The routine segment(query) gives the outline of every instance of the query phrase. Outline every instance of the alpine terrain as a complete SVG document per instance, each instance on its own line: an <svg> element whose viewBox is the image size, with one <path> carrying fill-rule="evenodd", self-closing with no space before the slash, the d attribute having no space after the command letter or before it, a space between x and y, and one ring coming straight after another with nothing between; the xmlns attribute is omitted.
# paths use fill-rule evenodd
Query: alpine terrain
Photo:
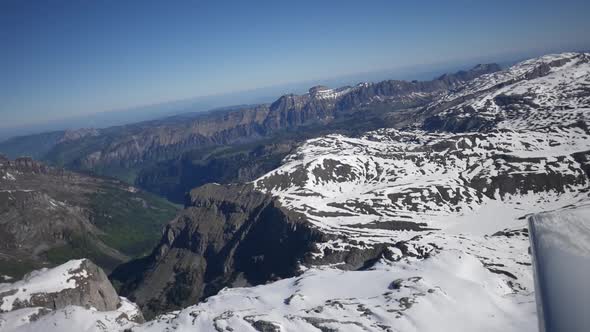
<svg viewBox="0 0 590 332"><path fill-rule="evenodd" d="M57 267L29 273L21 280L0 284L0 331L33 331L39 329L61 331L447 331L537 331L537 312L527 224L528 217L551 210L554 216L571 211L590 212L590 53L561 53L527 60L502 70L496 65L485 65L425 82L388 81L334 89L315 87L307 94L282 96L274 104L208 114L179 126L171 119L96 132L87 130L47 149L44 159L76 170L131 170L137 185L152 188L166 175L170 187L158 193L179 197L181 173L197 169L204 172L223 164L235 172L221 181L191 178L198 186L183 196L185 207L163 227L160 240L149 254L117 265L109 276L117 291L90 260L74 260ZM41 193L29 200L71 213L85 233L94 234L101 249L109 245L100 228L59 197ZM30 194L23 185L16 191L6 190L4 214L23 216L12 200ZM8 167L0 172L0 183L9 183L26 172ZM23 222L12 228L0 228L0 236L19 237ZM73 295L83 287L91 289L84 297ZM29 245L27 251L44 252Z"/></svg>

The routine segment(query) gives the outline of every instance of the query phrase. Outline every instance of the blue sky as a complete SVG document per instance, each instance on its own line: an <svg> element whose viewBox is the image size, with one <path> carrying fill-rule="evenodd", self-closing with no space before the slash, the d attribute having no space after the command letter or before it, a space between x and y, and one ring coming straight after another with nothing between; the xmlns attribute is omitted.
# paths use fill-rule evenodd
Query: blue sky
<svg viewBox="0 0 590 332"><path fill-rule="evenodd" d="M427 64L454 62L489 56L531 54L557 50L590 49L590 1L502 1L277 1L58 1L1 0L0 8L0 127L4 127L199 96L232 92L288 83L333 77L355 73Z"/></svg>

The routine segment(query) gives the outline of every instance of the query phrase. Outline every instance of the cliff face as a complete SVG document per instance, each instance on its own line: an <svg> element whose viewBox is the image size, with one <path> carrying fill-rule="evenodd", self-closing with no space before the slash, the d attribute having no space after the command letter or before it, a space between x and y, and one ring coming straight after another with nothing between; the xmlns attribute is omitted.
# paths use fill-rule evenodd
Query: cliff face
<svg viewBox="0 0 590 332"><path fill-rule="evenodd" d="M182 308L216 294L225 287L236 287L257 285L298 275L305 267L317 264L336 264L340 269L353 270L367 268L380 258L389 255L385 245L379 244L368 246L346 244L339 250L320 249L321 244L331 240L337 241L340 236L326 232L313 225L305 215L286 209L272 196L256 189L251 184L241 185L226 185L208 184L191 191L185 209L165 227L160 243L148 257L132 261L118 267L109 277L121 284L120 293L138 304L147 318L175 309Z"/></svg>
<svg viewBox="0 0 590 332"><path fill-rule="evenodd" d="M123 265L116 269L110 277L123 283L121 293L139 304L148 316L188 305L216 293L223 287L253 285L297 274L299 264L313 248L314 243L322 240L322 235L312 229L302 216L284 209L270 196L253 190L251 185L222 186L211 184L192 190L185 210L166 226L160 243L149 257Z"/></svg>

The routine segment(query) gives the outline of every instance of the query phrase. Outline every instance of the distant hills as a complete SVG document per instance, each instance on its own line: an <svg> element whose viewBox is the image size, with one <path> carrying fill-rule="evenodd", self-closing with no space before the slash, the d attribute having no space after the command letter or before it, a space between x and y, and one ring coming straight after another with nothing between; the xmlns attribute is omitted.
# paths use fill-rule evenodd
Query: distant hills
<svg viewBox="0 0 590 332"><path fill-rule="evenodd" d="M37 124L21 125L0 128L0 141L13 137L70 129L74 130L80 128L103 128L128 124L186 113L202 112L234 105L271 103L278 96L286 93L303 94L312 86L317 85L337 86L354 85L360 82L374 82L389 79L394 77L402 80L429 80L446 72L457 71L465 67L466 63L462 60L454 63L445 63L429 65L420 65L394 69L365 72L329 78L289 83L284 83L271 86L214 95L189 98L110 111L67 117ZM499 60L502 65L509 64L515 61L505 60L514 56L505 56L503 57L490 57L468 61L474 64L482 61Z"/></svg>

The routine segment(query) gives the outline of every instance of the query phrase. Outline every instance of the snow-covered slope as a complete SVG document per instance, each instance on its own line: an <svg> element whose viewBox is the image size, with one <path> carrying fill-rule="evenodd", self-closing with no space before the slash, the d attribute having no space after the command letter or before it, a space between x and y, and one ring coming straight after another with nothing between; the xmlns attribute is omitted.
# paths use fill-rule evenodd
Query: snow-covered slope
<svg viewBox="0 0 590 332"><path fill-rule="evenodd" d="M513 294L501 277L488 271L476 257L453 250L447 250L426 260L411 260L394 263L381 262L368 271L342 271L330 268L315 268L305 272L302 276L252 288L229 289L197 306L163 316L141 327L142 331L162 331L167 328L180 331L191 329L199 331L229 331L228 326L235 331L459 331L535 331L534 301L528 295Z"/></svg>
<svg viewBox="0 0 590 332"><path fill-rule="evenodd" d="M329 232L342 229L351 232L361 224L397 222L402 229L405 222L413 222L407 227L416 228L422 223L428 223L428 227L443 228L450 226L449 217L476 210L494 201L502 201L511 206L515 204L513 197L529 197L531 208L550 202L557 196L575 195L579 190L587 186L587 178L575 154L586 151L590 146L590 136L581 128L553 128L548 130L498 131L490 133L435 134L384 129L356 138L333 135L309 141L286 160L283 166L259 179L256 183L261 190L268 190L280 197L284 205L307 214L312 221Z"/></svg>
<svg viewBox="0 0 590 332"><path fill-rule="evenodd" d="M0 330L4 332L35 332L39 331L48 332L102 332L121 331L136 326L135 318L142 314L136 305L124 298L121 298L121 306L115 310L109 311L99 311L93 308L87 308L79 306L69 306L56 310L50 311L41 307L26 308L0 314Z"/></svg>
<svg viewBox="0 0 590 332"><path fill-rule="evenodd" d="M587 119L590 112L590 53L562 53L542 57L525 61L503 71L485 75L475 79L459 90L447 95L430 105L427 109L435 114L425 121L425 127L431 129L461 130L466 129L492 129L503 128L516 130L541 128L557 124L561 126L570 125Z"/></svg>

